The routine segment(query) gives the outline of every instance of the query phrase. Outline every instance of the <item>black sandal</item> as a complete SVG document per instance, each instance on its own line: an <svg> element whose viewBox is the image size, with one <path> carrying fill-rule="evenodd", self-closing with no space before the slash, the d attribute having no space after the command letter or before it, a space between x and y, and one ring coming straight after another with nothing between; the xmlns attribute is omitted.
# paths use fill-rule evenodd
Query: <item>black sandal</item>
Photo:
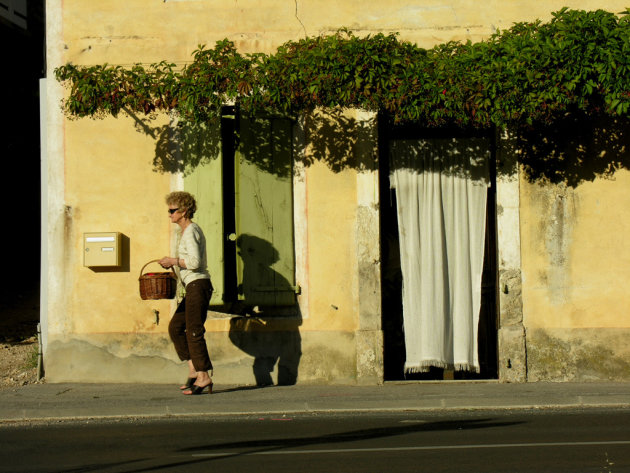
<svg viewBox="0 0 630 473"><path fill-rule="evenodd" d="M180 390L183 390L190 389L194 386L194 382L195 382L197 378L195 376L194 378L188 377L183 387L181 386L180 385Z"/></svg>
<svg viewBox="0 0 630 473"><path fill-rule="evenodd" d="M209 392L208 394L212 394L213 383L210 383L210 384L206 386L201 387L203 386L194 385L189 388L190 392L190 393L185 392L186 390L181 394L188 395L198 395L202 394L205 389L208 388Z"/></svg>

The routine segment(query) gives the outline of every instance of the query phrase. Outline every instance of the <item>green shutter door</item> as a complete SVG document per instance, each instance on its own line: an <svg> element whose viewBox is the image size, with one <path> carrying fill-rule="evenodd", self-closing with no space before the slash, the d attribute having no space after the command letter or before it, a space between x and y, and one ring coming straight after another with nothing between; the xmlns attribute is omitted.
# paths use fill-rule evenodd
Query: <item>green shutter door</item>
<svg viewBox="0 0 630 473"><path fill-rule="evenodd" d="M237 275L239 287L239 299L252 306L281 306L295 304L295 293L292 188L292 124L289 120L273 118L240 118L239 123L239 144L235 158L235 170L237 250Z"/></svg>
<svg viewBox="0 0 630 473"><path fill-rule="evenodd" d="M214 289L211 304L215 305L223 303L225 287L224 279L223 216L222 159L220 141L221 128L218 124L208 129L203 126L201 130L193 132L187 129L186 138L182 145L182 155L186 163L195 163L190 168L186 167L190 174L184 176L184 190L194 195L197 201L198 210L193 220L203 229L206 240L208 267Z"/></svg>

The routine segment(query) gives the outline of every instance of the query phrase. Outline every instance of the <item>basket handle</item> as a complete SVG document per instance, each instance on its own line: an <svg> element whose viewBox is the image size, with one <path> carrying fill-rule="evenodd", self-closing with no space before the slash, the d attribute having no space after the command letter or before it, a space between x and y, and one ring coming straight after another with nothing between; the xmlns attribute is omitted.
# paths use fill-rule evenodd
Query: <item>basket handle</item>
<svg viewBox="0 0 630 473"><path fill-rule="evenodd" d="M146 263L142 268L140 272L140 278L142 275L144 270L149 264L154 263L160 261L159 259L155 259ZM169 268L172 270L174 274L176 274L173 267Z"/></svg>

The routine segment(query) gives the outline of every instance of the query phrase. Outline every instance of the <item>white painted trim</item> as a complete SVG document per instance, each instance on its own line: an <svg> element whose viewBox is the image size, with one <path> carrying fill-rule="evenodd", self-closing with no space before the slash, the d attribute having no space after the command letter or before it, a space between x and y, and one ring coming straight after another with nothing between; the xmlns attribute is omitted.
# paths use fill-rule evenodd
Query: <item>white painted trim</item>
<svg viewBox="0 0 630 473"><path fill-rule="evenodd" d="M520 185L519 166L512 136L506 131L497 137L496 217L497 229L497 269L498 361L498 376L500 382L527 382L527 371L526 334L523 323L522 300L521 285L522 287L520 204Z"/></svg>
<svg viewBox="0 0 630 473"><path fill-rule="evenodd" d="M43 354L46 353L48 338L48 278L46 277L48 273L48 244L47 240L48 230L48 222L46 209L48 209L48 168L47 145L47 113L48 109L47 98L47 79L44 78L39 80L40 108L40 177L41 181L40 214L40 323L42 350Z"/></svg>
<svg viewBox="0 0 630 473"><path fill-rule="evenodd" d="M303 320L309 318L309 283L308 260L308 208L307 175L304 163L304 156L306 144L304 116L301 116L294 127L293 148L293 207L295 266L295 274L296 284L300 286L302 292L298 297L298 302Z"/></svg>
<svg viewBox="0 0 630 473"><path fill-rule="evenodd" d="M497 213L497 233L499 257L499 268L520 269L521 263L520 222L520 195L518 173L512 176L497 176L496 181L497 186L496 195L496 205L501 211Z"/></svg>
<svg viewBox="0 0 630 473"><path fill-rule="evenodd" d="M360 110L356 110L356 120L360 129L372 128L372 134L358 137L355 153L355 159L365 167L358 170L356 180L357 217L356 240L357 287L359 315L359 330L381 330L380 259L380 234L379 201L380 197L379 172L377 161L378 146L377 129L377 113ZM373 276L375 280L369 282L367 287L372 288L371 284L377 283L379 294L375 296L371 290L365 291L367 281L363 279L369 277L359 268L366 265L374 268Z"/></svg>
<svg viewBox="0 0 630 473"><path fill-rule="evenodd" d="M42 209L42 233L41 241L43 258L41 262L41 279L44 283L43 298L40 307L40 317L44 316L45 326L42 330L43 348L45 357L50 333L63 334L66 330L68 313L66 305L65 230L66 207L64 199L65 179L64 169L65 153L65 118L60 105L64 95L62 84L54 79L54 69L64 63L62 0L46 0L46 32L47 62L45 99L46 103L46 114L40 119L44 122L42 132L45 144L45 154L42 159L43 170L41 187L44 205Z"/></svg>
<svg viewBox="0 0 630 473"><path fill-rule="evenodd" d="M359 141L356 151L357 156L361 162L370 162L375 166L371 169L360 170L357 175L357 205L360 206L378 208L379 198L379 177L378 168L376 164L376 154L378 150L376 139L377 130L376 113L362 110L356 110L356 119L357 123L365 125L373 124L374 130L374 140L363 141Z"/></svg>

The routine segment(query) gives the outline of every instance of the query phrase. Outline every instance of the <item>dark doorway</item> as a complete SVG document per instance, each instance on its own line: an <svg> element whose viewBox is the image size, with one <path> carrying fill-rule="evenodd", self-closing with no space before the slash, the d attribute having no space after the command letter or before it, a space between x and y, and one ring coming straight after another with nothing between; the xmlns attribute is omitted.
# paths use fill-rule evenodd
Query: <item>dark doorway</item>
<svg viewBox="0 0 630 473"><path fill-rule="evenodd" d="M19 255L19 263L12 265L11 274L3 284L0 296L0 341L17 342L35 336L39 320L40 258L40 163L41 159L40 144L40 99L39 95L40 79L45 76L45 2L41 0L30 0L26 2L17 2L9 9L4 2L0 3L0 37L3 71L0 75L0 88L5 119L0 130L0 153L3 163L3 175L13 182L21 180L20 184L9 185L11 200L19 202L20 212L28 218L35 220L36 224L16 238L13 232L3 231L2 243L4 247Z"/></svg>
<svg viewBox="0 0 630 473"><path fill-rule="evenodd" d="M417 125L394 125L383 114L379 119L379 131L380 195L382 274L382 326L384 334L384 380L431 380L454 379L496 379L498 375L497 334L497 299L496 191L495 160L496 152L494 130L425 129ZM488 189L486 217L485 251L481 293L482 297L478 330L478 354L480 365L480 373L450 371L439 368L432 368L428 373L404 374L405 354L402 302L402 276L400 262L399 241L395 190L390 189L390 170L389 148L390 140L397 139L455 138L472 136L483 137L489 140L491 152L490 173L490 185Z"/></svg>

